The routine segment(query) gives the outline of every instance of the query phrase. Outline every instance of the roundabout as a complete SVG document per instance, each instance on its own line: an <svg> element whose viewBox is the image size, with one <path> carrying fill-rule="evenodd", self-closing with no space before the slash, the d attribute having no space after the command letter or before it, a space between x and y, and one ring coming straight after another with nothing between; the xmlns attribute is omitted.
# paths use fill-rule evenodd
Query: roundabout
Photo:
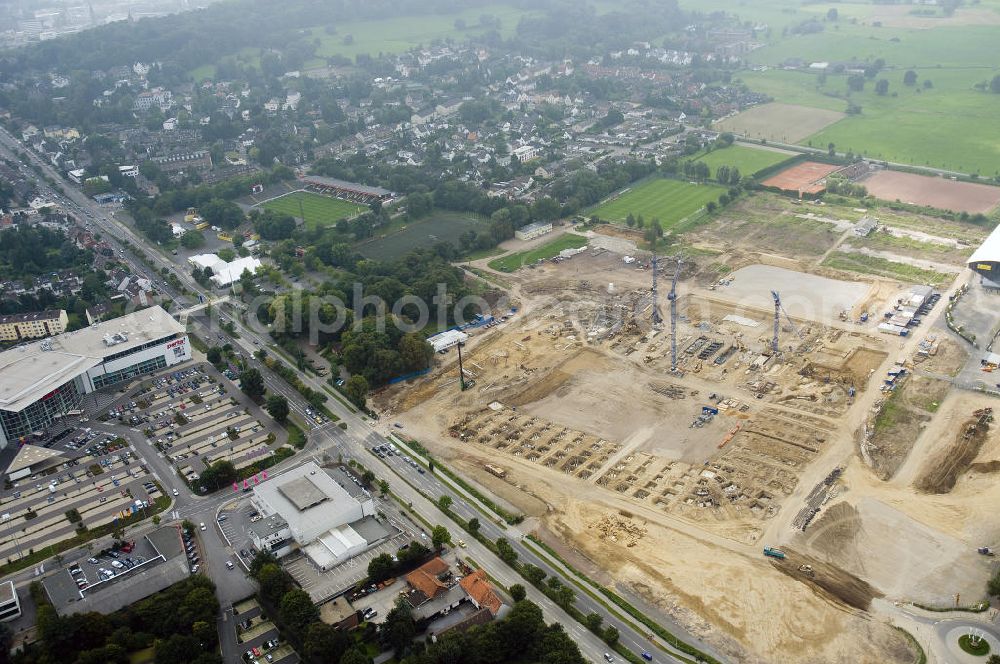
<svg viewBox="0 0 1000 664"><path fill-rule="evenodd" d="M959 626L950 626L943 635L943 639L954 662L963 664L967 663L984 662L990 653L1000 653L1000 640L992 633L977 626L967 624ZM947 623L941 623L938 627L945 627Z"/></svg>

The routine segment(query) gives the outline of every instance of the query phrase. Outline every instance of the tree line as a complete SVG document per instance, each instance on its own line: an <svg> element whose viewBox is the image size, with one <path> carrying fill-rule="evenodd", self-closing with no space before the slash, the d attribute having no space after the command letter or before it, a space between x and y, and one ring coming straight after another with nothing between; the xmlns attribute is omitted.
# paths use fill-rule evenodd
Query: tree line
<svg viewBox="0 0 1000 664"><path fill-rule="evenodd" d="M36 623L38 639L13 656L13 664L129 664L130 653L150 647L154 648L154 664L223 664L217 651L218 637L216 622L219 607L214 584L205 576L193 575L154 595L109 614L91 612L59 616L39 582L32 582L30 589L31 596L37 607Z"/></svg>

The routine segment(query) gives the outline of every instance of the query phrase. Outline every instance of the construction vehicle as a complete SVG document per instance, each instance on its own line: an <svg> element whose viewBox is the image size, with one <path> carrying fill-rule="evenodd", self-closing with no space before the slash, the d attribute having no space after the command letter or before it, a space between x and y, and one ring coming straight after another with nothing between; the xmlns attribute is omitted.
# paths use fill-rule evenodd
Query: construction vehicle
<svg viewBox="0 0 1000 664"><path fill-rule="evenodd" d="M987 556L994 556L995 554L993 550L989 547L984 546L977 548L977 553Z"/></svg>
<svg viewBox="0 0 1000 664"><path fill-rule="evenodd" d="M815 573L811 565L803 564L798 567L799 572L811 577L815 577Z"/></svg>
<svg viewBox="0 0 1000 664"><path fill-rule="evenodd" d="M782 560L786 558L786 554L778 548L770 547L764 547L763 552L765 556L774 558Z"/></svg>

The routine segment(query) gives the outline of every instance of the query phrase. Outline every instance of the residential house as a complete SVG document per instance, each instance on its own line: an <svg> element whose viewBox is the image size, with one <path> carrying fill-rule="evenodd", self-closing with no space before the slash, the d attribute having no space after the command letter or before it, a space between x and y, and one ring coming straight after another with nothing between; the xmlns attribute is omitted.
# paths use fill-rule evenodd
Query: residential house
<svg viewBox="0 0 1000 664"><path fill-rule="evenodd" d="M65 310L49 310L45 311L16 314L0 316L0 341L10 342L50 336L64 332L68 323L68 318Z"/></svg>

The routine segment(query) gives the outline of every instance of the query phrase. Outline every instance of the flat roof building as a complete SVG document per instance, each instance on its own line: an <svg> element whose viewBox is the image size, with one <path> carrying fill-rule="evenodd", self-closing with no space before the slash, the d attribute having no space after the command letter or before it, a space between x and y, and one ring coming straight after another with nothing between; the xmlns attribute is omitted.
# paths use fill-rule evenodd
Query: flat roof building
<svg viewBox="0 0 1000 664"><path fill-rule="evenodd" d="M34 445L23 444L6 471L9 481L13 482L22 478L63 463L69 460L63 454L57 451Z"/></svg>
<svg viewBox="0 0 1000 664"><path fill-rule="evenodd" d="M427 340L432 346L435 352L442 352L460 343L464 343L469 337L469 335L459 330L447 330L438 334L431 336Z"/></svg>
<svg viewBox="0 0 1000 664"><path fill-rule="evenodd" d="M306 185L319 192L332 195L352 201L366 203L386 200L392 198L392 192L380 187L375 187L317 175L307 175L302 180Z"/></svg>
<svg viewBox="0 0 1000 664"><path fill-rule="evenodd" d="M515 235L516 239L523 240L530 240L541 236L551 232L553 228L552 223L548 222L534 222L516 230Z"/></svg>
<svg viewBox="0 0 1000 664"><path fill-rule="evenodd" d="M0 583L0 622L10 621L20 617L22 612L16 588L12 580Z"/></svg>
<svg viewBox="0 0 1000 664"><path fill-rule="evenodd" d="M68 317L65 310L47 310L47 311L13 314L0 316L0 341L19 341L27 339L40 338L63 333L68 325Z"/></svg>
<svg viewBox="0 0 1000 664"><path fill-rule="evenodd" d="M319 569L325 571L383 541L393 533L374 518L376 512L372 495L344 475L341 481L313 462L309 462L253 487L252 502L264 518L250 525L250 533L256 547L281 557L300 547Z"/></svg>
<svg viewBox="0 0 1000 664"><path fill-rule="evenodd" d="M261 261L251 256L238 258L230 262L224 261L215 254L201 254L192 256L187 260L190 264L203 270L208 267L212 272L210 279L217 287L227 287L238 281L245 270L254 275L262 265Z"/></svg>
<svg viewBox="0 0 1000 664"><path fill-rule="evenodd" d="M1000 226L998 226L986 239L967 261L968 267L988 281L991 288L997 288L1000 283Z"/></svg>
<svg viewBox="0 0 1000 664"><path fill-rule="evenodd" d="M158 305L73 332L62 334L0 353L0 448L7 446L10 441L29 442L33 436L40 436L56 421L79 408L82 395L127 381L140 375L178 364L191 358L191 351L185 329Z"/></svg>
<svg viewBox="0 0 1000 664"><path fill-rule="evenodd" d="M146 559L136 566L120 571L108 578L99 576L98 571L91 567L84 567L83 579L87 585L82 589L68 567L45 578L42 584L58 615L65 615L90 612L111 613L141 600L189 577L190 573L188 561L185 554L179 525L163 526L137 540L136 551Z"/></svg>

